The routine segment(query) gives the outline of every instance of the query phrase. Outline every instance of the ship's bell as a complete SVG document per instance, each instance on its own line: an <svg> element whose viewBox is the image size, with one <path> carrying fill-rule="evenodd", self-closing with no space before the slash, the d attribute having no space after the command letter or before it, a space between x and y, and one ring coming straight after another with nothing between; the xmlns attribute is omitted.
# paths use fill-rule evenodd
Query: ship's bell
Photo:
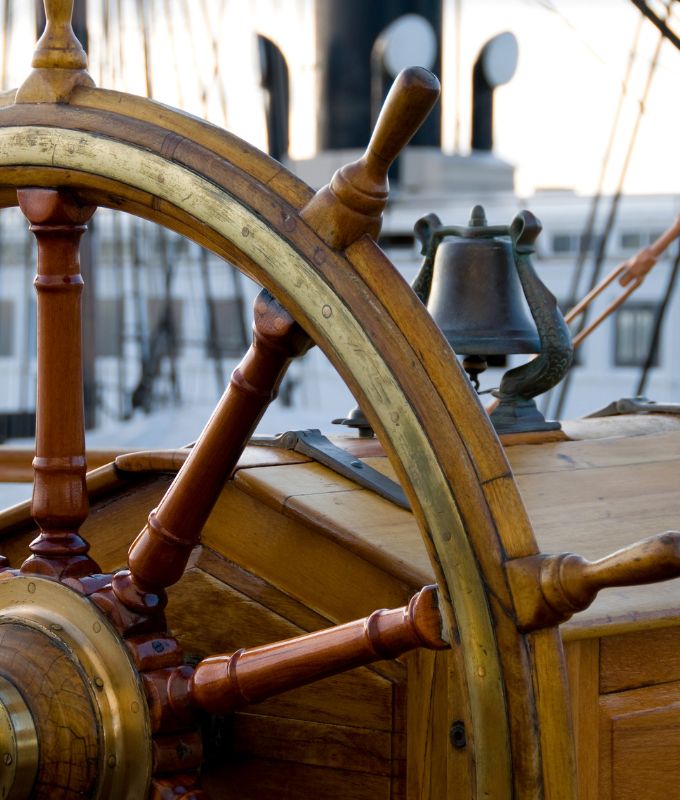
<svg viewBox="0 0 680 800"><path fill-rule="evenodd" d="M437 248L434 261L431 287L427 308L455 351L460 354L473 354L478 356L540 352L540 341L537 329L528 312L514 260L509 239L459 236L442 241Z"/></svg>

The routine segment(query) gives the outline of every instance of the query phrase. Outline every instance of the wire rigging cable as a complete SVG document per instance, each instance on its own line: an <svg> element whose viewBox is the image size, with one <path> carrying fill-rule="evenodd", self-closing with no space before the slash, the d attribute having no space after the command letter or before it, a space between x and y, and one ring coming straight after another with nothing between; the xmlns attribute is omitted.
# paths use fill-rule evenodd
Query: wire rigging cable
<svg viewBox="0 0 680 800"><path fill-rule="evenodd" d="M670 10L673 0L669 1L668 12L665 20L662 20L648 5L644 0L630 0L652 24L654 24L660 32L662 36L669 40L676 48L680 49L680 37L669 27L667 23L670 16Z"/></svg>
<svg viewBox="0 0 680 800"><path fill-rule="evenodd" d="M641 370L639 381L636 389L635 396L641 396L644 394L650 370L654 366L659 346L660 338L667 311L670 305L670 301L677 283L677 277L680 270L680 245L669 276L665 292L662 298L661 304L658 306L653 329L645 362Z"/></svg>
<svg viewBox="0 0 680 800"><path fill-rule="evenodd" d="M587 255L591 247L598 208L601 201L604 183L614 145L615 140L633 67L637 52L642 25L642 18L637 24L627 61L626 69L605 152L601 165L596 191L592 199L585 227L579 241L579 253L573 274L568 297L570 307L576 301L579 287Z"/></svg>
<svg viewBox="0 0 680 800"><path fill-rule="evenodd" d="M649 68L637 116L633 128L615 192L612 198L610 209L605 225L604 230L599 242L594 264L590 288L594 288L597 284L606 255L610 237L616 220L619 204L623 191L623 187L634 149L654 76L656 72L664 36L660 34ZM560 418L566 402L573 374L572 369L567 374L560 387L554 414L554 418ZM588 322L588 310L581 317L576 333L580 332ZM670 15L671 0L667 7L667 16Z"/></svg>

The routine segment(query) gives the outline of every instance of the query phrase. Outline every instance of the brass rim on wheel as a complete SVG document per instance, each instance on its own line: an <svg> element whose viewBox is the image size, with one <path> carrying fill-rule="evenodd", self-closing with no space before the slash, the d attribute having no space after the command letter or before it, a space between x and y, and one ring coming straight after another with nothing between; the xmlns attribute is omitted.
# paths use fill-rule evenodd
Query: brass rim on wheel
<svg viewBox="0 0 680 800"><path fill-rule="evenodd" d="M230 135L194 119L141 99L97 89L76 89L71 106L19 105L0 108L0 185L72 187L90 202L137 214L170 227L229 260L270 290L319 344L358 399L389 454L411 500L443 592L444 608L461 644L472 717L476 797L534 796L542 785L548 797L572 797L572 747L568 726L541 726L541 719L568 719L564 667L558 633L554 630L525 635L518 633L502 561L535 553L537 548L516 487L496 437L437 328L380 250L365 236L341 254L324 244L300 215L310 191L276 164ZM404 317L409 318L409 340L399 326ZM5 191L4 204L17 202Z"/></svg>

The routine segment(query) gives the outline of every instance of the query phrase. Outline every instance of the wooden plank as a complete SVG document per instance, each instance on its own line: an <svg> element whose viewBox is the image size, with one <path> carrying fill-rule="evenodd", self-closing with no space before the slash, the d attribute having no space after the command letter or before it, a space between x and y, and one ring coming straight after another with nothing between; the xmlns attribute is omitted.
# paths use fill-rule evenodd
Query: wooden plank
<svg viewBox="0 0 680 800"><path fill-rule="evenodd" d="M316 463L310 463L293 467L273 467L238 473L235 485L292 518L301 520L309 527L335 539L343 547L414 587L433 582L433 574L425 548L414 518L410 513L364 489L360 489L351 481Z"/></svg>
<svg viewBox="0 0 680 800"><path fill-rule="evenodd" d="M223 491L203 531L202 538L204 544L270 583L322 615L336 622L346 621L367 615L377 607L398 607L408 601L414 589L420 588L420 582L415 586L388 574L382 569L347 549L344 544L280 514L230 484Z"/></svg>
<svg viewBox="0 0 680 800"><path fill-rule="evenodd" d="M238 487L278 510L283 510L291 497L329 493L352 492L357 491L357 484L316 463L310 463L290 468L283 466L274 466L245 472L236 476L235 481Z"/></svg>
<svg viewBox="0 0 680 800"><path fill-rule="evenodd" d="M576 760L579 792L579 800L598 800L599 762L599 681L600 642L596 639L568 642L565 647L565 657L569 683L576 752Z"/></svg>
<svg viewBox="0 0 680 800"><path fill-rule="evenodd" d="M533 632L527 636L533 656L534 671L533 676L540 729L542 768L547 800L573 800L578 779L574 747L574 737L568 705L568 679L565 662L559 644L559 635L555 629L546 629ZM567 690L564 694L556 695L544 691L544 687L549 686L552 681L562 683Z"/></svg>
<svg viewBox="0 0 680 800"><path fill-rule="evenodd" d="M513 447L519 445L536 445L554 442L567 441L569 438L562 429L552 431L534 431L514 433L498 434L502 445L506 448Z"/></svg>
<svg viewBox="0 0 680 800"><path fill-rule="evenodd" d="M517 482L530 517L542 552L551 553L572 551L592 560L602 557L649 535L676 528L680 510L680 460L643 462L638 463L519 475ZM640 624L663 625L676 616L680 595L680 582L673 581L649 586L609 589L601 592L590 608L571 619L563 628L565 637L620 632ZM663 450L664 437L653 437L656 449ZM670 434L675 448L680 440L675 434ZM644 442L640 445L646 453L650 441ZM627 449L634 441L620 445ZM602 459L609 458L605 453L600 453ZM611 459L620 458L613 452Z"/></svg>
<svg viewBox="0 0 680 800"><path fill-rule="evenodd" d="M304 631L318 630L333 624L331 620L323 617L274 587L258 576L245 570L207 547L201 547L192 565L209 574L265 607L275 612ZM390 680L399 683L405 681L405 667L397 661L384 661L371 665L369 669Z"/></svg>
<svg viewBox="0 0 680 800"><path fill-rule="evenodd" d="M680 682L671 683L603 696L600 701L600 761L599 800L654 800L677 797L680 780Z"/></svg>
<svg viewBox="0 0 680 800"><path fill-rule="evenodd" d="M170 587L167 614L170 626L191 661L215 654L233 652L242 647L251 647L296 636L306 631L274 611L264 607L201 569L192 566L177 586ZM339 725L347 725L376 730L392 730L393 719L391 682L369 668L360 668L286 693L251 707L258 714ZM395 675L403 681L405 674L402 667Z"/></svg>
<svg viewBox="0 0 680 800"><path fill-rule="evenodd" d="M34 448L21 448L2 446L0 450L0 482L32 482L34 474L32 463L35 453ZM88 470L93 470L113 461L120 452L117 450L87 450L87 457Z"/></svg>
<svg viewBox="0 0 680 800"><path fill-rule="evenodd" d="M669 431L680 431L680 415L660 414L645 414L643 415L617 415L609 417L584 418L575 420L563 421L562 425L565 433L571 440L609 438L622 436L629 437Z"/></svg>
<svg viewBox="0 0 680 800"><path fill-rule="evenodd" d="M603 637L601 641L601 662L600 691L604 694L654 684L666 683L680 678L680 628L672 627L648 631L642 631L616 636Z"/></svg>
<svg viewBox="0 0 680 800"><path fill-rule="evenodd" d="M278 614L303 630L309 631L322 628L332 623L330 620L316 613L290 596L277 589L258 576L246 570L207 547L202 546L194 566L224 583L229 585L247 597L271 610L276 610Z"/></svg>
<svg viewBox="0 0 680 800"><path fill-rule="evenodd" d="M448 687L446 659L439 654L431 651L419 651L409 656L409 679L407 687L407 798L426 800L438 800L443 797L447 783L447 752L451 746L447 735L448 719Z"/></svg>
<svg viewBox="0 0 680 800"><path fill-rule="evenodd" d="M315 766L326 767L389 777L392 773L390 732L370 730L354 726L344 726L272 717L254 713L236 712L233 721L233 750L235 754L266 758Z"/></svg>
<svg viewBox="0 0 680 800"><path fill-rule="evenodd" d="M680 432L671 432L625 438L601 439L550 444L539 447L526 445L513 447L507 454L515 475L541 474L577 470L593 470L604 467L623 467L627 469L641 464L675 462L680 461Z"/></svg>
<svg viewBox="0 0 680 800"><path fill-rule="evenodd" d="M390 779L382 776L257 758L247 758L206 773L202 776L202 784L208 795L216 800L262 800L267 797L279 800L298 800L304 798L313 800L391 800Z"/></svg>

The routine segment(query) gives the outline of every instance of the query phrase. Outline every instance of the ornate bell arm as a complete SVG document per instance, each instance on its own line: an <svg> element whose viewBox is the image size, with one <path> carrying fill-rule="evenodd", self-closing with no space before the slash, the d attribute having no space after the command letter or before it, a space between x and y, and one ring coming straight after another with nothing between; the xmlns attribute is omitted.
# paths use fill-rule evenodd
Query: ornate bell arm
<svg viewBox="0 0 680 800"><path fill-rule="evenodd" d="M591 562L573 553L554 555L537 555L506 562L506 568L513 596L519 627L526 631L552 626L566 621L575 613L588 607L601 589L620 586L630 586L659 582L680 576L680 532L670 531L647 538L597 561Z"/></svg>
<svg viewBox="0 0 680 800"><path fill-rule="evenodd" d="M535 250L535 242L542 229L541 223L531 212L524 210L517 215L510 226L510 230L519 278L540 338L541 351L536 357L504 374L499 387L493 394L500 402L491 410L490 417L498 431L505 429L505 417L510 421L520 414L538 413L532 399L553 387L561 380L570 368L573 358L573 349L570 332L559 309L555 298L538 277L531 262L531 256ZM523 400L526 405L526 411L521 404Z"/></svg>

